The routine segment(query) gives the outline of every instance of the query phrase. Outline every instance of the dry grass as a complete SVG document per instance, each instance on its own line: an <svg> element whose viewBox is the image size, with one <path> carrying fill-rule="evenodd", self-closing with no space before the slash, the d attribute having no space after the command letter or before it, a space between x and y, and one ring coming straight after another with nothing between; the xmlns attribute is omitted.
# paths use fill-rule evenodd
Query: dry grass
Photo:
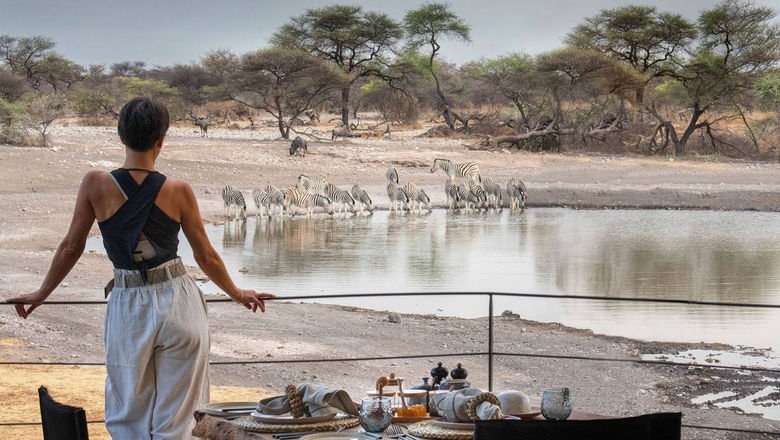
<svg viewBox="0 0 780 440"><path fill-rule="evenodd" d="M0 365L0 376L2 380L0 388L0 401L3 409L0 419L1 423L24 422L40 422L40 413L37 390L40 385L46 386L54 399L62 403L84 408L88 420L104 420L104 388L106 373L105 367L59 366L26 366ZM238 401L257 401L269 394L266 390L258 388L211 386L211 402ZM0 439L39 439L43 437L40 425L17 427L0 427ZM102 423L91 423L88 428L90 439L111 439ZM0 340L0 350L6 356L22 345L21 341L9 338Z"/></svg>

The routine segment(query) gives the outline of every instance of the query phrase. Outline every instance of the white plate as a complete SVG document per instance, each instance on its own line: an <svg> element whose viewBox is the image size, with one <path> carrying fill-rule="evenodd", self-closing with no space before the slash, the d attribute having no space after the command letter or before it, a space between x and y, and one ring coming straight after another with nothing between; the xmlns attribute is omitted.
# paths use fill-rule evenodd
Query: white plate
<svg viewBox="0 0 780 440"><path fill-rule="evenodd" d="M220 417L224 417L242 415L248 415L255 410L257 406L257 401L253 402L232 402L210 403L204 408L203 412L210 415Z"/></svg>
<svg viewBox="0 0 780 440"><path fill-rule="evenodd" d="M361 433L353 432L333 432L329 433L325 432L325 433L312 434L301 437L299 440L375 440L375 438L366 435Z"/></svg>
<svg viewBox="0 0 780 440"><path fill-rule="evenodd" d="M274 415L262 414L256 411L252 411L250 415L257 421L270 424L288 424L292 425L324 422L333 419L336 415L336 413L325 414L320 416L295 418L290 414Z"/></svg>

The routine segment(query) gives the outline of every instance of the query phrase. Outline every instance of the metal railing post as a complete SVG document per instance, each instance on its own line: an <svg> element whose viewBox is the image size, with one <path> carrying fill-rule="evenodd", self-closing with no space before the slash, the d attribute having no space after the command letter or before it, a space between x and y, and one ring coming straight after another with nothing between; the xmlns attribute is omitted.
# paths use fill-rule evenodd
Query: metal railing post
<svg viewBox="0 0 780 440"><path fill-rule="evenodd" d="M494 328L493 317L493 295L491 292L489 295L489 310L488 321L489 325L488 344L488 391L493 392L493 363L494 359L493 344L493 332Z"/></svg>

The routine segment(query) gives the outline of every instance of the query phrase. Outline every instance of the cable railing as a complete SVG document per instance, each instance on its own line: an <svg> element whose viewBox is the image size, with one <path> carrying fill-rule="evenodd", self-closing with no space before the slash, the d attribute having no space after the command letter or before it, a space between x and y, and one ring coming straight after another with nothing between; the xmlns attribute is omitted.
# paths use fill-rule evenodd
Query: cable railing
<svg viewBox="0 0 780 440"><path fill-rule="evenodd" d="M210 361L209 366L269 364L323 363L328 362L354 362L430 358L467 357L487 357L488 369L488 390L492 392L494 381L494 365L496 357L515 357L622 363L689 368L693 365L705 369L735 370L768 373L780 373L780 369L757 367L704 364L658 360L601 357L572 355L508 352L502 352L494 350L494 297L506 297L548 299L559 299L667 304L712 307L732 307L770 309L780 309L780 304L745 303L702 301L662 298L624 297L585 295L569 295L498 292L389 292L383 293L329 294L265 298L264 301L301 301L352 298L408 297L415 296L488 296L488 338L486 351L409 354L388 356L368 356L333 358L309 358L295 359ZM105 366L102 362L23 361L0 361L0 365L18 366L37 365L76 366ZM683 424L683 428L763 435L776 435L780 432L698 425ZM51 306L74 305L103 305L108 303L104 299L95 301L47 301L43 305ZM0 426L30 426L41 425L41 422L0 422ZM229 298L207 298L206 303L228 303L234 301ZM93 420L86 423L103 423L103 420ZM1 303L7 305L14 305L11 303Z"/></svg>

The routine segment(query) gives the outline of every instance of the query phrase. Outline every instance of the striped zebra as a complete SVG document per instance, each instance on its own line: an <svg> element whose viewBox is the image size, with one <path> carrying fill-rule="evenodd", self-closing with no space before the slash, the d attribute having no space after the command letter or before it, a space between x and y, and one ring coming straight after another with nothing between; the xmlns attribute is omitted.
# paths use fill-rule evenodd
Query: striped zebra
<svg viewBox="0 0 780 440"><path fill-rule="evenodd" d="M491 179L486 177L482 182L485 192L487 195L488 206L492 197L495 209L499 209L503 204L503 192L500 186Z"/></svg>
<svg viewBox="0 0 780 440"><path fill-rule="evenodd" d="M408 182L402 187L408 198L410 206L410 210L414 210L419 203L419 210L421 213L423 205L427 205L429 212L431 209L430 199L424 191L415 184L411 182Z"/></svg>
<svg viewBox="0 0 780 440"><path fill-rule="evenodd" d="M265 215L270 215L270 207L268 195L260 189L253 189L252 195L256 208L256 216L264 215L262 211L265 211Z"/></svg>
<svg viewBox="0 0 780 440"><path fill-rule="evenodd" d="M458 185L458 193L459 199L463 202L466 212L468 212L472 209L480 204L480 199L465 185Z"/></svg>
<svg viewBox="0 0 780 440"><path fill-rule="evenodd" d="M390 181L387 186L387 194L389 198L390 202L390 211L397 210L396 205L402 205L408 209L409 198L403 188L399 186L394 182Z"/></svg>
<svg viewBox="0 0 780 440"><path fill-rule="evenodd" d="M273 214L274 207L277 206L279 207L279 214L282 215L284 214L285 206L285 197L284 192L278 189L272 185L268 185L265 189L265 193L267 194L269 207L269 216Z"/></svg>
<svg viewBox="0 0 780 440"><path fill-rule="evenodd" d="M393 167L394 168L389 168L386 172L386 177L388 181L393 182L397 184L399 183L399 179L397 169Z"/></svg>
<svg viewBox="0 0 780 440"><path fill-rule="evenodd" d="M245 219L246 215L247 206L243 195L240 190L232 189L227 192L226 196L227 200L228 212L228 217L230 210L230 206L236 205L236 219L239 219L239 208L241 213L240 218Z"/></svg>
<svg viewBox="0 0 780 440"><path fill-rule="evenodd" d="M480 202L477 207L478 209L483 208L487 208L488 202L487 194L481 185L472 180L467 182L470 191L478 198Z"/></svg>
<svg viewBox="0 0 780 440"><path fill-rule="evenodd" d="M481 182L481 178L479 174L479 168L477 164L472 162L454 163L446 159L436 158L429 172L433 173L438 169L442 169L447 174L451 180L457 177L469 178L472 180Z"/></svg>
<svg viewBox="0 0 780 440"><path fill-rule="evenodd" d="M457 205L459 201L459 194L458 185L453 181L448 179L445 184L444 190L446 195L448 207L450 209L454 209Z"/></svg>
<svg viewBox="0 0 780 440"><path fill-rule="evenodd" d="M522 181L516 178L511 178L507 184L506 189L507 193L509 197L510 205L510 210L519 209L524 209L526 204L527 194L526 188Z"/></svg>
<svg viewBox="0 0 780 440"><path fill-rule="evenodd" d="M324 187L328 182L323 177L317 178L312 178L304 174L300 174L296 184L296 188L301 189L313 194L319 194L324 195Z"/></svg>
<svg viewBox="0 0 780 440"><path fill-rule="evenodd" d="M230 212L230 206L228 194L235 190L236 189L234 187L230 185L226 185L222 190L221 194L222 194L223 203L224 203L225 216L229 216Z"/></svg>
<svg viewBox="0 0 780 440"><path fill-rule="evenodd" d="M333 204L338 203L343 210L346 215L347 205L354 214L355 211L355 202L351 195L346 191L340 189L331 183L327 183L324 188L324 195L330 199Z"/></svg>
<svg viewBox="0 0 780 440"><path fill-rule="evenodd" d="M306 192L294 187L288 187L283 190L285 198L285 206L287 210L293 205L306 210L309 217L312 216L314 208L318 206L323 208L329 215L333 215L333 210L331 200L320 194L314 194Z"/></svg>
<svg viewBox="0 0 780 440"><path fill-rule="evenodd" d="M360 210L361 215L364 209L368 209L369 213L373 213L374 206L370 197L366 191L357 184L354 184L351 190L351 194L359 209Z"/></svg>

